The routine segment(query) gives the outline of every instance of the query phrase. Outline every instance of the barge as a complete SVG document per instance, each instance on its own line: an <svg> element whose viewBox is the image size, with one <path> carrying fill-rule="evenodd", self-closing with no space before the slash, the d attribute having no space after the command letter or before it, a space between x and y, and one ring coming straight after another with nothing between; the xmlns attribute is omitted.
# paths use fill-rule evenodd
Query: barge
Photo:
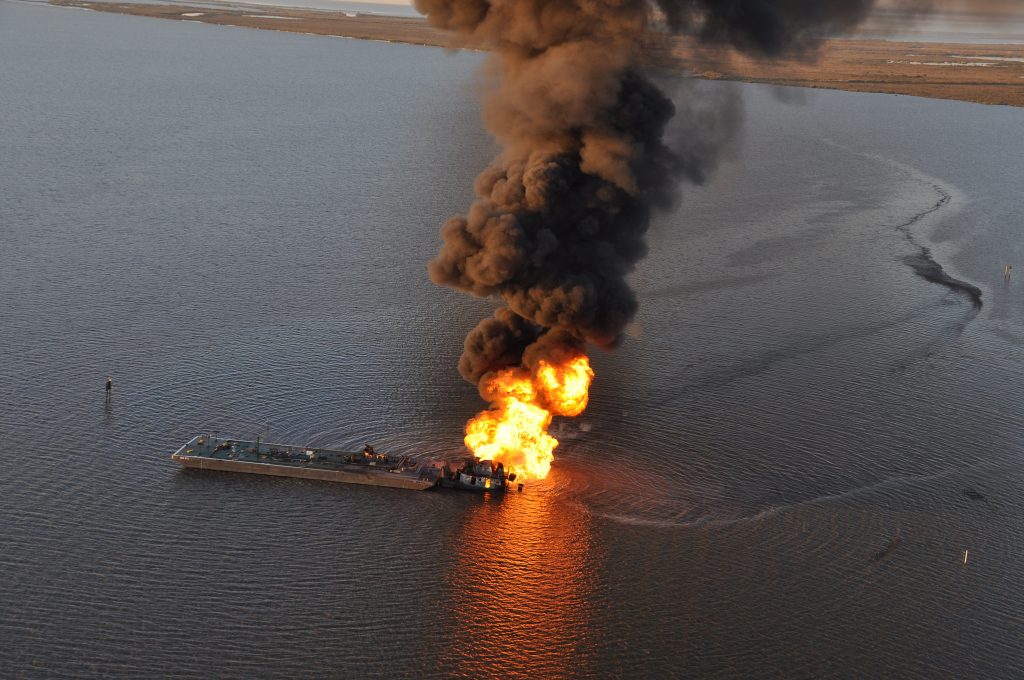
<svg viewBox="0 0 1024 680"><path fill-rule="evenodd" d="M406 457L399 458L376 452L370 445L358 453L309 447L220 438L202 434L196 436L172 454L171 459L186 467L204 470L215 470L288 477L417 490L426 490L436 486L451 473L442 462L419 462Z"/></svg>

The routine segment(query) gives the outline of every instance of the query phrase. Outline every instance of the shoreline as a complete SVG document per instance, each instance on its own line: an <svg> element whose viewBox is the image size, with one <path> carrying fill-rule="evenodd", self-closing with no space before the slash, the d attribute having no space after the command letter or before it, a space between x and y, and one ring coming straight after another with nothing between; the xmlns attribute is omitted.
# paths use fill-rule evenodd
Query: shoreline
<svg viewBox="0 0 1024 680"><path fill-rule="evenodd" d="M347 14L341 11L322 10L264 5L247 5L243 3L202 2L195 4L142 4L107 2L93 2L86 0L47 0L49 5L136 16L313 35L341 37L433 47L447 47L449 43L448 35L427 25L426 20L382 15Z"/></svg>
<svg viewBox="0 0 1024 680"><path fill-rule="evenodd" d="M654 34L644 47L646 65L706 80L722 80L783 86L912 96L1024 108L1024 45L906 42L871 39L836 39L822 46L815 61L785 60L762 62L720 47L704 45L689 37ZM50 5L137 16L305 34L341 37L433 47L453 48L449 34L429 26L425 19L264 5L231 4L213 1L196 4L135 4L81 0L47 0Z"/></svg>

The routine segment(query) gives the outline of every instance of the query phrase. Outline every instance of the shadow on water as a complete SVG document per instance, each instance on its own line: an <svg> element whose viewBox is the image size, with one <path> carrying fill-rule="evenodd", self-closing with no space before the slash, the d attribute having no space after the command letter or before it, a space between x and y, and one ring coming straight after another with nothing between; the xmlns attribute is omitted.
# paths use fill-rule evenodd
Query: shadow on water
<svg viewBox="0 0 1024 680"><path fill-rule="evenodd" d="M944 286L969 298L975 310L980 310L982 306L982 292L979 287L949 275L935 259L930 248L923 244L915 232L915 228L952 206L956 189L944 187L939 181L912 167L880 155L859 152L831 141L825 141L831 146L856 156L867 158L894 169L930 188L936 195L935 201L925 209L913 214L906 220L893 226L918 252L903 258L903 262L922 278L932 283Z"/></svg>
<svg viewBox="0 0 1024 680"><path fill-rule="evenodd" d="M919 277L933 283L944 286L969 298L977 311L982 307L982 292L978 287L950 276L934 258L930 249L919 242L912 230L914 226L948 206L952 200L952 194L937 183L930 186L939 195L936 203L927 209L914 215L907 221L896 226L896 229L902 233L907 241L920 251L902 259Z"/></svg>
<svg viewBox="0 0 1024 680"><path fill-rule="evenodd" d="M921 247L921 252L903 257L903 262L909 266L918 276L932 283L944 286L957 293L964 295L970 300L975 311L980 310L982 306L982 291L976 286L950 276L939 263L934 260L928 248Z"/></svg>
<svg viewBox="0 0 1024 680"><path fill-rule="evenodd" d="M900 531L897 530L896 534L892 540L883 548L876 553L873 558L873 561L877 562L882 560L889 556L897 550L902 543L902 537Z"/></svg>

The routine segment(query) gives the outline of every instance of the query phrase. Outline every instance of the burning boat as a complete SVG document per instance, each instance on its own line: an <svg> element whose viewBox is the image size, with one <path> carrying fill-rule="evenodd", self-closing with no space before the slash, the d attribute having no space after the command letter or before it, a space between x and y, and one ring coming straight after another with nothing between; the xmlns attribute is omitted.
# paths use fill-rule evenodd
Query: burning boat
<svg viewBox="0 0 1024 680"><path fill-rule="evenodd" d="M453 468L439 461L419 462L406 456L396 457L378 452L369 444L359 453L301 446L274 444L263 442L221 438L200 433L173 453L170 459L186 467L198 469L237 472L417 490L424 490L438 486L482 492L500 492L516 480L516 473L507 473L502 463L469 459L461 467Z"/></svg>
<svg viewBox="0 0 1024 680"><path fill-rule="evenodd" d="M501 462L495 463L489 460L481 460L477 458L469 458L458 468L446 468L446 474L440 479L440 486L447 488L454 488L479 492L504 492L510 484L514 483L517 477L515 473L506 473L504 466ZM521 482L518 489L522 490Z"/></svg>

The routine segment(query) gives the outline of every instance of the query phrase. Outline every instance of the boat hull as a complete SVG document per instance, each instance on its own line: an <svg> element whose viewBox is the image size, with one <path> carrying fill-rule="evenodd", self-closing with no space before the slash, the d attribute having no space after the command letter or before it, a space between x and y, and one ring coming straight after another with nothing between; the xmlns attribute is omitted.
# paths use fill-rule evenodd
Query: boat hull
<svg viewBox="0 0 1024 680"><path fill-rule="evenodd" d="M383 471L379 472L336 470L297 467L245 461L214 459L173 453L172 459L185 467L203 470L211 470L296 478L384 487L418 490L425 490L436 486L436 480L413 479Z"/></svg>
<svg viewBox="0 0 1024 680"><path fill-rule="evenodd" d="M440 464L405 464L406 460L390 469L384 465L349 463L342 462L341 457L350 456L357 458L361 455L325 450L306 450L302 447L291 447L234 440L219 440L199 435L171 455L173 461L187 468L305 479L331 482L413 490L426 490L436 486L441 475ZM283 462L275 461L272 455L284 449L289 454ZM311 454L308 461L300 455L294 455L297 450ZM323 463L325 458L333 458L333 462Z"/></svg>

